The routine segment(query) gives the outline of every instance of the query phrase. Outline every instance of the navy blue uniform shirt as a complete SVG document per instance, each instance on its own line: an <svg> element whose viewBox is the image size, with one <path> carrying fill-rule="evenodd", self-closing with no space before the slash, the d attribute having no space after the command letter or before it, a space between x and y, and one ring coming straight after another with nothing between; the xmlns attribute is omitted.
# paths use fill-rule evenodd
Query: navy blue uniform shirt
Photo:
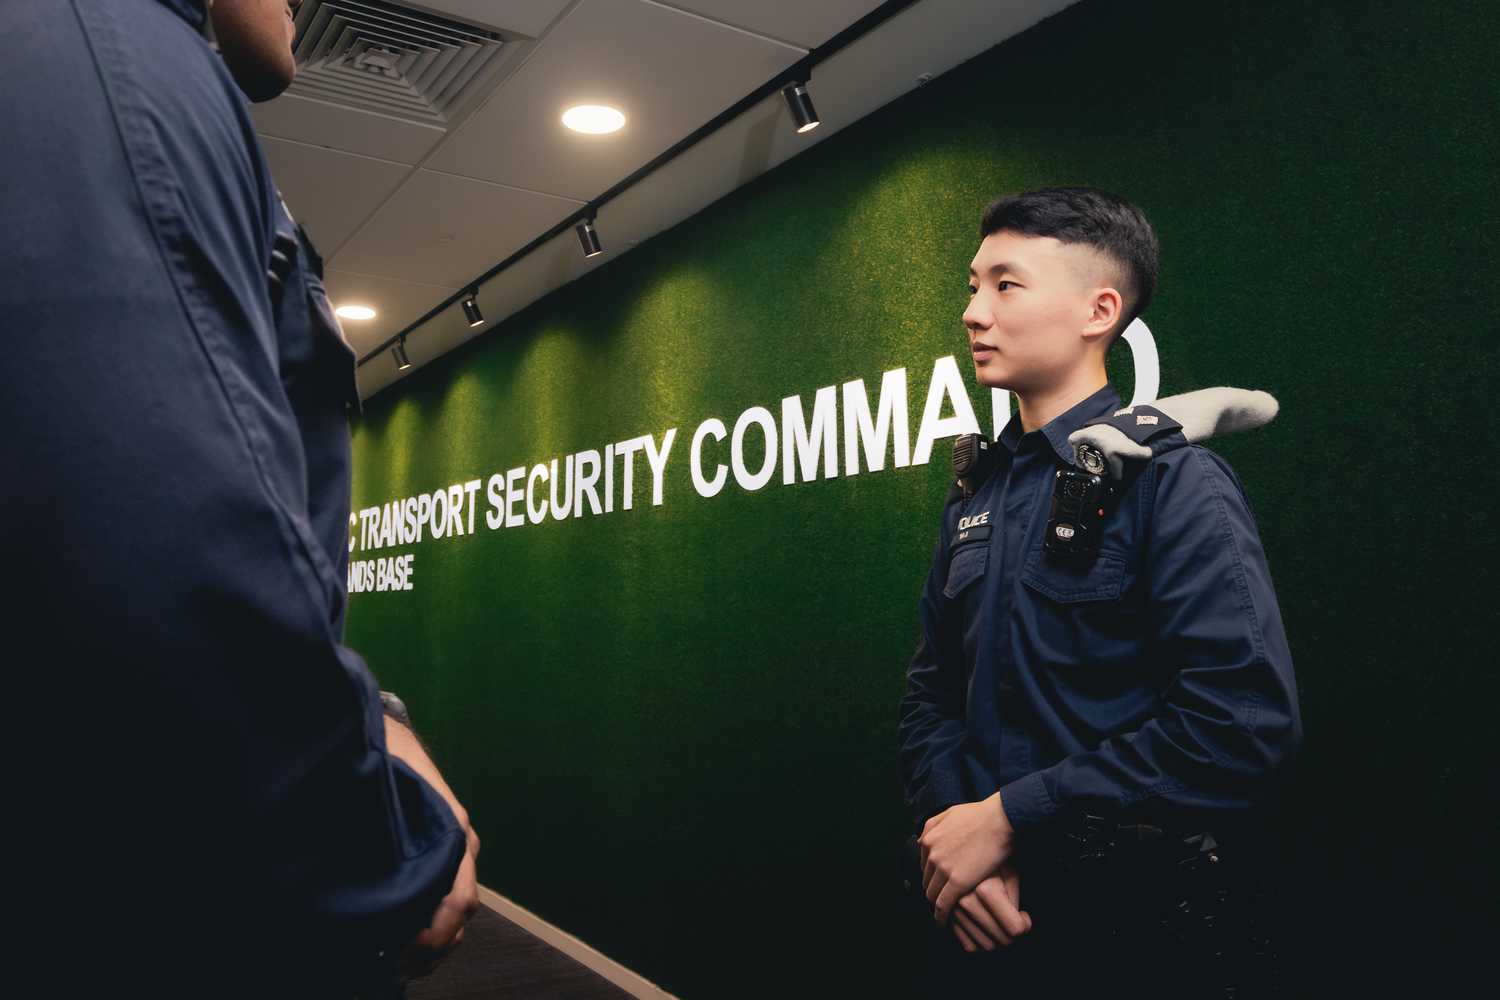
<svg viewBox="0 0 1500 1000"><path fill-rule="evenodd" d="M0 131L8 145L0 167L0 332L7 372L0 394L0 553L11 591L5 603L7 732L18 740L8 834L25 842L7 855L23 890L14 908L43 945L68 945L67 981L84 993L145 988L154 995L341 996L388 975L395 950L423 928L456 876L465 838L445 800L387 750L376 682L359 656L342 643L349 498L346 407L352 388L352 355L320 314L326 307L308 246L273 296L268 270L282 211L241 93L199 33L204 5L186 0L57 0L0 5L0 29L10 48L0 67ZM82 938L69 930L85 897L109 914Z"/></svg>
<svg viewBox="0 0 1500 1000"><path fill-rule="evenodd" d="M1247 810L1270 795L1276 771L1293 757L1302 737L1293 666L1256 522L1237 478L1223 458L1197 444L1164 451L1126 476L1121 497L1106 522L1098 557L1082 567L1043 550L1054 472L1074 458L1068 435L1091 419L1110 416L1122 403L1108 384L1038 430L1023 434L1015 417L1000 434L996 469L971 499L948 504L920 606L921 638L909 668L899 727L903 776L917 824L955 804L982 800L999 790L1004 811L1021 838L1054 820L1086 811L1107 815L1157 803L1174 815Z"/></svg>

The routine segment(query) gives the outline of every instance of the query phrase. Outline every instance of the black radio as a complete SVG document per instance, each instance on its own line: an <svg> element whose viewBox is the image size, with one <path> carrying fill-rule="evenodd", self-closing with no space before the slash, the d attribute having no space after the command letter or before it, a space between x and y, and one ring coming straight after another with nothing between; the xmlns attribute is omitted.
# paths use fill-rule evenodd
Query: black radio
<svg viewBox="0 0 1500 1000"><path fill-rule="evenodd" d="M996 454L992 442L982 434L970 433L956 436L953 443L952 466L956 487L964 500L971 499L993 470L996 463Z"/></svg>
<svg viewBox="0 0 1500 1000"><path fill-rule="evenodd" d="M1056 555L1082 560L1092 559L1097 555L1105 517L1116 491L1113 482L1107 477L1104 455L1092 446L1084 444L1076 448L1080 468L1072 466L1056 470L1044 545L1047 551Z"/></svg>

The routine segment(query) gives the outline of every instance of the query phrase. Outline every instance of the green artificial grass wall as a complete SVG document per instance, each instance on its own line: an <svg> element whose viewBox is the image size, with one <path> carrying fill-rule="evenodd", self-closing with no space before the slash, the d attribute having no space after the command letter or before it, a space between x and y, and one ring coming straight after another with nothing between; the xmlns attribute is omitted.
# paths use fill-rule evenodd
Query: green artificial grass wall
<svg viewBox="0 0 1500 1000"><path fill-rule="evenodd" d="M1221 383L1267 389L1283 411L1268 429L1215 444L1241 474L1258 517L1297 666L1307 739L1291 803L1302 920L1334 924L1399 900L1443 900L1421 912L1426 922L1477 911L1496 874L1476 805L1492 799L1491 721L1497 689L1482 581L1496 554L1489 519L1496 478L1483 435L1496 368L1490 287L1497 239L1497 15L1490 3L1085 1L865 119L611 264L551 295L371 401L355 427L355 508L368 507L676 427L657 507L644 454L635 456L634 508L600 515L490 530L484 485L474 533L354 553L353 560L414 553L411 591L355 594L347 634L385 686L401 693L484 839L480 880L683 997L789 995L818 985L878 996L908 968L915 930L900 914L895 857L908 825L894 753L897 706L946 483L947 441L925 465L784 485L699 496L689 476L689 445L699 423L763 405L780 421L782 398L799 394L810 418L817 389L863 378L873 402L884 371L906 367L913 443L935 357L955 353L973 390L960 321L980 210L995 195L1064 182L1103 186L1142 205L1163 243L1161 291L1146 317L1160 350L1163 395ZM1130 398L1130 355L1117 346L1110 375ZM981 426L990 430L988 399L971 392ZM761 464L754 433L745 462Z"/></svg>

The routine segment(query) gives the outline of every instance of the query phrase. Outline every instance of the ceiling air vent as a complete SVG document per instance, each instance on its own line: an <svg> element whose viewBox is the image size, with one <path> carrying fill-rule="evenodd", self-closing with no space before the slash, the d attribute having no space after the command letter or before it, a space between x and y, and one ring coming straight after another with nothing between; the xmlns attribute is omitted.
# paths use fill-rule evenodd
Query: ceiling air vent
<svg viewBox="0 0 1500 1000"><path fill-rule="evenodd" d="M299 72L288 93L344 107L376 113L444 128L475 84L492 67L509 40L501 34L438 15L377 0L306 0L297 13L294 50Z"/></svg>

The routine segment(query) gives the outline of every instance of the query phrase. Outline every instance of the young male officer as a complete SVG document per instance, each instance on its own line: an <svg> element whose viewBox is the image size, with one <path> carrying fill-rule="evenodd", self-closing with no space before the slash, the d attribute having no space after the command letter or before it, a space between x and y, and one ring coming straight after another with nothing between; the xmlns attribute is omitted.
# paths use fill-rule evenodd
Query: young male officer
<svg viewBox="0 0 1500 1000"><path fill-rule="evenodd" d="M293 77L291 7L279 0L171 0L64 0L0 6L0 27L13 49L0 64L1 130L12 146L0 172L0 310L9 375L0 394L0 485L5 498L0 545L13 584L5 625L13 644L32 640L46 655L8 676L9 732L20 745L8 835L25 837L11 858L13 908L24 925L12 951L33 961L68 996L145 989L153 996L390 997L398 960L424 964L453 946L477 903L473 862L479 846L463 809L409 729L385 717L373 677L342 640L349 493L346 406L353 394L353 359L326 307L314 254L279 202L243 100L275 96ZM223 59L204 41L211 15Z"/></svg>
<svg viewBox="0 0 1500 1000"><path fill-rule="evenodd" d="M985 211L964 320L979 383L1015 392L1020 408L992 448L995 466L970 498L946 506L932 567L920 601L921 641L909 669L899 728L904 779L916 820L923 890L950 948L936 952L932 988L1037 988L1068 997L1093 988L1156 995L1209 996L1250 981L1256 938L1243 897L1254 879L1226 877L1249 870L1254 823L1302 739L1293 667L1256 523L1238 480L1223 458L1183 440L1171 419L1147 406L1124 412L1103 363L1111 343L1151 299L1158 272L1158 240L1140 210L1116 197L1088 188L1053 188L1001 199ZM1117 480L1095 552L1081 559L1044 546L1056 474L1078 460L1069 437L1089 422L1110 418L1153 453Z"/></svg>

